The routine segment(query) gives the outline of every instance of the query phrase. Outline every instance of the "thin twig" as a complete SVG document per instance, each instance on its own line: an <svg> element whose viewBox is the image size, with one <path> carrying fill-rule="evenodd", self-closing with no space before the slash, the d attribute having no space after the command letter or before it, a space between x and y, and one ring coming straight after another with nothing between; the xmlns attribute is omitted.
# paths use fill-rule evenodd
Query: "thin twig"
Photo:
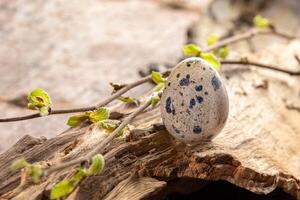
<svg viewBox="0 0 300 200"><path fill-rule="evenodd" d="M122 122L118 128L113 131L110 135L100 142L100 144L96 145L96 147L91 151L85 155L78 158L74 160L72 160L68 162L64 162L51 167L50 168L45 170L45 176L52 173L53 172L62 169L78 164L83 163L81 162L87 161L93 156L98 153L103 153L105 147L118 135L120 131L128 125L134 118L148 107L151 103L151 101L150 100L145 103L146 104L141 105L138 109L129 115Z"/></svg>
<svg viewBox="0 0 300 200"><path fill-rule="evenodd" d="M220 62L222 63L220 64L233 64L250 65L255 66L261 68L269 69L272 70L277 71L288 74L292 76L300 76L300 70L296 71L293 71L280 68L270 65L264 64L257 62L245 60L241 61L237 60L225 60Z"/></svg>
<svg viewBox="0 0 300 200"><path fill-rule="evenodd" d="M203 49L203 52L208 52L225 46L231 44L244 40L251 38L257 35L265 35L272 34L289 40L293 39L297 38L296 37L288 35L285 34L280 32L275 29L250 29L250 30L244 33L238 34L228 38L222 40L218 42L213 45L206 47L208 48Z"/></svg>
<svg viewBox="0 0 300 200"><path fill-rule="evenodd" d="M54 110L50 111L49 115L62 114L72 113L83 112L94 110L99 107L105 106L125 93L131 89L136 87L144 83L151 81L151 75L148 76L143 78L142 78L132 83L128 84L124 87L113 94L103 101L99 103L95 106L85 107L81 108L69 109L64 109ZM39 112L34 114L18 117L8 118L0 119L0 123L2 122L6 122L21 121L36 118L42 117Z"/></svg>

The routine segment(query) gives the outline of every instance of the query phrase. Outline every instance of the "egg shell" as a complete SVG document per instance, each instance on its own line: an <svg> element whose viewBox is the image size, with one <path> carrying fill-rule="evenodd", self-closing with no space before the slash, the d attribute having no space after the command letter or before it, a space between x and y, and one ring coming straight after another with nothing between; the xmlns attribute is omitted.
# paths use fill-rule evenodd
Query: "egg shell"
<svg viewBox="0 0 300 200"><path fill-rule="evenodd" d="M168 131L176 138L184 143L193 144L211 140L213 138L222 130L227 120L229 109L229 104L228 97L224 82L222 80L218 72L207 62L201 58L191 57L182 61L174 68L169 76L161 98L161 107L162 119Z"/></svg>

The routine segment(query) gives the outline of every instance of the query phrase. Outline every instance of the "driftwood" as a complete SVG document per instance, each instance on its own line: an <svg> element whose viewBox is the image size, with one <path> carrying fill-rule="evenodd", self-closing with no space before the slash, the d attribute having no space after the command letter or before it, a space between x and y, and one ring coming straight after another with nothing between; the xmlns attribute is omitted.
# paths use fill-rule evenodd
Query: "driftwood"
<svg viewBox="0 0 300 200"><path fill-rule="evenodd" d="M149 110L136 118L131 125L131 130L125 138L117 138L107 147L105 155L109 155L104 172L100 175L86 178L80 185L67 199L127 199L160 198L168 192L168 182L185 178L190 178L194 180L224 180L258 194L267 194L279 187L287 193L300 200L300 176L299 172L300 164L300 126L299 122L300 116L299 110L293 108L300 106L300 100L285 99L298 93L293 86L284 83L282 79L290 79L289 75L284 75L262 71L248 70L243 66L239 68L230 67L222 73L227 79L230 102L230 117L224 130L212 142L191 147L175 141L167 132L161 122L159 108ZM105 137L106 135L100 131L93 131L91 125L70 129L52 139L38 139L27 135L23 138L10 149L0 156L0 193L3 198L12 196L16 199L46 199L52 186L75 170L67 169L52 174L39 185L26 185L22 189L18 188L20 180L20 173L11 172L9 167L12 161L20 157L24 157L31 162L40 162L45 166L58 163L62 159L71 159L84 154L93 145ZM136 107L119 106L114 110L130 112Z"/></svg>

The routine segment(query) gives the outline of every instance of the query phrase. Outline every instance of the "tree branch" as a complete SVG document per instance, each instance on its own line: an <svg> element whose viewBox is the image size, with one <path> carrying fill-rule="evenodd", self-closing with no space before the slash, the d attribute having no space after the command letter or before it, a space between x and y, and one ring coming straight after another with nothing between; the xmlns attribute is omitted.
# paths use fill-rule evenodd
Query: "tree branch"
<svg viewBox="0 0 300 200"><path fill-rule="evenodd" d="M148 107L151 105L151 100L148 100L147 102L142 105L135 111L126 117L122 122L110 135L100 142L100 144L96 145L94 149L85 155L74 160L72 160L68 162L64 162L51 167L50 168L45 170L44 175L46 176L51 173L55 171L63 169L74 165L79 164L85 161L89 161L90 158L96 154L101 153L103 153L104 148L118 135L120 131L128 125L136 116L142 112Z"/></svg>
<svg viewBox="0 0 300 200"><path fill-rule="evenodd" d="M231 44L244 40L251 38L257 35L265 35L272 34L289 40L296 39L296 37L285 34L280 32L275 29L259 29L253 28L255 29L250 29L250 30L244 33L238 34L228 38L222 40L218 42L213 45L209 46L204 49L203 48L203 52L208 52L225 46Z"/></svg>
<svg viewBox="0 0 300 200"><path fill-rule="evenodd" d="M67 109L51 110L48 116L51 115L60 114L75 113L80 112L84 112L94 110L99 107L105 106L125 93L131 89L150 81L151 81L151 75L148 76L143 78L142 78L132 83L128 84L124 87L113 94L103 101L99 103L95 106L86 107L80 108L71 109ZM34 114L18 117L8 118L0 119L0 123L2 122L6 122L21 121L36 118L42 117L39 112Z"/></svg>
<svg viewBox="0 0 300 200"><path fill-rule="evenodd" d="M272 70L277 71L288 74L292 76L300 76L300 70L296 71L293 71L280 68L270 65L264 64L257 62L255 62L247 60L242 60L244 61L238 60L225 60L220 62L222 63L220 64L234 64L247 65L251 65L256 67L268 69Z"/></svg>

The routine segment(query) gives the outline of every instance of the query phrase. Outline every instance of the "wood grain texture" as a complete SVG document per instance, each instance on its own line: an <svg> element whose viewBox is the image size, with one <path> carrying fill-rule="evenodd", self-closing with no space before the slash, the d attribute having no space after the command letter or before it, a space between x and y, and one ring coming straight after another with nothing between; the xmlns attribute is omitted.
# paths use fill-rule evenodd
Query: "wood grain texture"
<svg viewBox="0 0 300 200"><path fill-rule="evenodd" d="M124 138L115 139L106 149L105 154L111 156L102 175L86 178L75 191L66 199L99 199L115 197L122 200L122 194L132 194L132 199L142 199L168 187L168 181L178 178L191 178L197 180L225 180L258 194L265 194L269 193L278 187L300 200L299 170L300 166L300 112L286 108L286 97L295 95L295 88L276 78L277 74L265 75L264 71L248 70L236 67L231 67L222 72L227 78L226 83L229 92L230 106L230 116L225 128L212 142L195 146L186 146L173 139L167 132L161 122L159 108L153 109L137 117L131 125L133 130ZM64 159L71 159L84 154L89 149L103 139L106 135L101 131L95 131L87 124L84 128L71 129L51 140L42 141L28 136L19 141L16 145L1 155L0 194L4 195L16 188L19 181L19 174L9 172L9 166L12 160L22 156L33 162L43 161L44 166L54 164ZM22 190L14 199L40 199L47 196L51 187L75 170L67 169L52 175L40 185L32 185ZM261 88L257 86L265 79L268 83L268 87ZM136 109L133 107L126 107L126 112ZM294 104L300 104L299 100L295 99ZM137 173L136 177L132 178L133 173ZM131 189L134 185L136 190Z"/></svg>

